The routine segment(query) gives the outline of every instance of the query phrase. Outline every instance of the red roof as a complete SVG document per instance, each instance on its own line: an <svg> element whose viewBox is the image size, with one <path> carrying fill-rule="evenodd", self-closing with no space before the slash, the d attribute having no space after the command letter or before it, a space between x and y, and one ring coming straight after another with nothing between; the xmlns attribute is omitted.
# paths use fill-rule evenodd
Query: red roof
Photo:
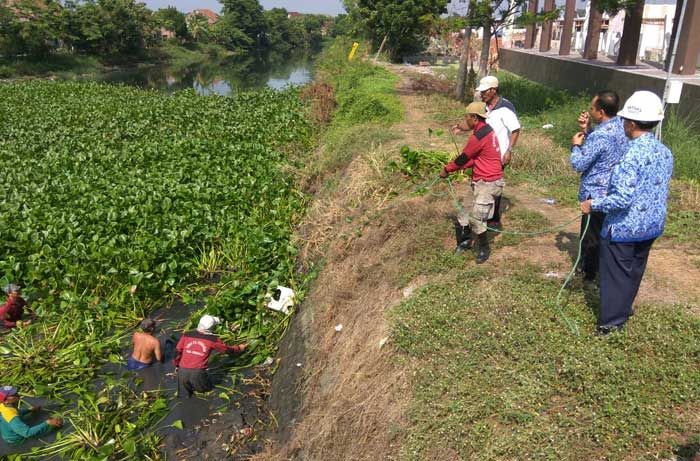
<svg viewBox="0 0 700 461"><path fill-rule="evenodd" d="M220 16L211 10L209 9L195 9L189 14L194 15L198 15L206 17L210 25L215 23L219 20Z"/></svg>

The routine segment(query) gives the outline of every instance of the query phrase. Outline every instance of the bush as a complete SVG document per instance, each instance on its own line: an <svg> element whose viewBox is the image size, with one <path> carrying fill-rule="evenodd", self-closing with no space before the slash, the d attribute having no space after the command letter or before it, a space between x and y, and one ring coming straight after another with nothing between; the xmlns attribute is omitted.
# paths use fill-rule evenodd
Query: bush
<svg viewBox="0 0 700 461"><path fill-rule="evenodd" d="M338 107L335 116L336 123L347 124L365 123L369 122L390 123L399 121L402 117L402 106L395 93L395 87L398 81L397 77L383 68L375 66L364 60L362 50L353 61L348 61L347 55L352 43L344 39L337 39L334 43L325 51L319 60L318 69L321 79L326 81L335 88Z"/></svg>
<svg viewBox="0 0 700 461"><path fill-rule="evenodd" d="M674 156L674 177L681 179L700 179L700 158L697 153L698 145L700 145L700 134L698 134L698 129L697 120L693 120L679 116L675 110L669 110L663 126L663 133L662 140L671 150Z"/></svg>

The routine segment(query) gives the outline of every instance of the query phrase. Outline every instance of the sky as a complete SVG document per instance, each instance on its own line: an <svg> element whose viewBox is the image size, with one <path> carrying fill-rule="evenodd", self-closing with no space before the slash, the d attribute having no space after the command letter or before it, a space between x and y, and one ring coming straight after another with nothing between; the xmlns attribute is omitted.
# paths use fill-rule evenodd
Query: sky
<svg viewBox="0 0 700 461"><path fill-rule="evenodd" d="M335 15L344 12L341 0L261 0L261 3L265 9L277 7L281 7L285 8L289 11L295 11L303 13L314 13ZM195 9L207 8L220 13L221 5L218 0L144 0L147 6L153 10L169 6L174 6L185 13Z"/></svg>

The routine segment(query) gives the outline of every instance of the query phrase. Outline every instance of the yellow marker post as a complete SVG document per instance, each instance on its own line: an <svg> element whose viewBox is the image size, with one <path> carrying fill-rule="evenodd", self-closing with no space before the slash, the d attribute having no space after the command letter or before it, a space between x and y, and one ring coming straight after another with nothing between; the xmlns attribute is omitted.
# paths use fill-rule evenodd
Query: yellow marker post
<svg viewBox="0 0 700 461"><path fill-rule="evenodd" d="M359 44L358 42L354 42L352 46L352 48L348 56L348 60L351 61L352 61L354 57L359 46Z"/></svg>

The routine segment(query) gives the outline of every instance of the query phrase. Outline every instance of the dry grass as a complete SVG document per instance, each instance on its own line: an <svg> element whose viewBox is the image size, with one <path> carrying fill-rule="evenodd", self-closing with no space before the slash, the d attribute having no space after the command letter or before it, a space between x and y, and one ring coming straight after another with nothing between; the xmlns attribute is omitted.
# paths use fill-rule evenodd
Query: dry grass
<svg viewBox="0 0 700 461"><path fill-rule="evenodd" d="M392 152L374 150L358 156L348 167L338 187L315 203L304 227L306 257L324 256L325 266L304 304L313 313L307 314L307 343L313 346L305 364L303 418L295 427L291 441L282 447L271 447L254 459L259 460L305 459L320 460L350 459L357 460L392 459L396 453L398 436L406 424L403 418L410 377L405 368L393 362L391 348L380 348L380 341L390 335L385 313L403 298L400 282L401 264L418 251L421 244L409 231L418 223L430 223L443 218L447 202L436 208L427 197L392 201L388 199L395 187L382 169ZM344 325L341 333L334 330L338 324Z"/></svg>

